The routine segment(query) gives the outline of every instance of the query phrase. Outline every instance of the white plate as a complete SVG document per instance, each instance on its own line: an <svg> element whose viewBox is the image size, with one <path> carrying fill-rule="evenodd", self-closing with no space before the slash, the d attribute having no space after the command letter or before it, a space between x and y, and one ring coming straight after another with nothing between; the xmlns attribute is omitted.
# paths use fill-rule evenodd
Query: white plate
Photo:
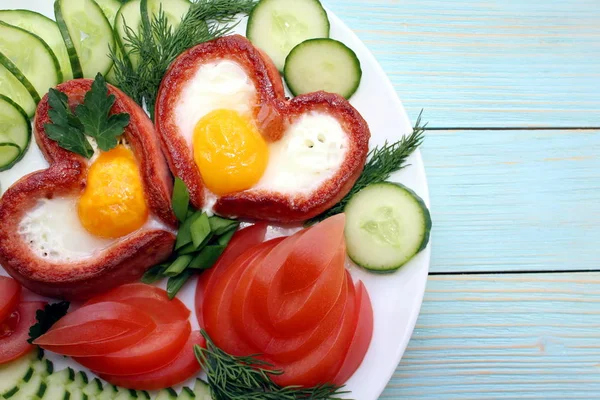
<svg viewBox="0 0 600 400"><path fill-rule="evenodd" d="M373 340L363 363L357 372L346 384L351 393L350 397L357 400L375 400L381 394L396 368L405 350L417 320L427 279L430 257L430 246L398 272L390 275L374 275L351 265L351 271L354 278L364 282L372 299L375 323ZM403 135L409 134L412 129L406 113L390 81L372 54L358 38L343 22L330 12L331 36L345 43L357 53L363 67L363 78L359 89L350 101L358 109L368 122L372 133L371 147L382 144L386 141L395 142ZM400 182L412 188L429 204L428 188L421 155L418 151L407 162L411 165L393 176L392 180ZM23 160L10 170L0 173L1 190L5 190L18 178L30 172L44 168L48 165L33 142L31 148ZM35 10L53 18L53 0L4 0L0 6L4 9L15 8ZM187 285L180 296L192 310L195 281ZM67 363L74 368L83 369L71 360L65 362L62 357L53 357L59 368ZM245 31L243 22L237 29L241 34ZM5 274L1 267L0 274ZM197 325L194 317L193 324Z"/></svg>

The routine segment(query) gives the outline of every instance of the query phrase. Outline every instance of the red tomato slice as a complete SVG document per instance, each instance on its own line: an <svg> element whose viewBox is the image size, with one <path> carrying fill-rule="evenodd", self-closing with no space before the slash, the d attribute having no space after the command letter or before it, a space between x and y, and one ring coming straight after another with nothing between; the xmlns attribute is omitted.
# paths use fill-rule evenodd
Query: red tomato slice
<svg viewBox="0 0 600 400"><path fill-rule="evenodd" d="M200 365L196 359L193 347L196 345L205 346L205 342L204 338L199 331L194 331L190 335L183 349L176 359L168 365L157 370L146 374L124 376L100 375L101 378L112 384L130 389L143 390L157 390L176 385L183 382L199 373L200 369Z"/></svg>
<svg viewBox="0 0 600 400"><path fill-rule="evenodd" d="M358 318L355 332L344 361L340 370L335 378L331 382L337 385L343 385L356 371L361 365L369 347L372 339L373 329L373 310L369 295L363 283L359 282L356 289L357 294L356 299L356 303Z"/></svg>
<svg viewBox="0 0 600 400"><path fill-rule="evenodd" d="M234 235L223 253L212 268L204 272L201 276L197 285L195 299L196 313L200 326L204 327L202 307L204 295L208 291L210 287L226 270L233 262L236 259L249 249L263 242L265 238L267 227L267 223L258 223L238 231Z"/></svg>
<svg viewBox="0 0 600 400"><path fill-rule="evenodd" d="M270 311L279 308L278 313L270 316L275 330L281 334L291 335L311 329L325 317L334 306L339 297L345 282L345 271L346 249L342 239L330 261L325 267L320 277L307 289L286 294L276 293L279 291L277 285L271 288L268 299ZM286 261L286 267L293 264L297 261L291 257ZM305 239L313 233L309 232L301 239Z"/></svg>
<svg viewBox="0 0 600 400"><path fill-rule="evenodd" d="M334 306L321 322L319 322L313 330L306 333L289 338L273 337L270 340L266 348L259 350L277 362L291 362L298 359L311 352L333 334L334 330L339 327L345 310L348 293L347 285L352 283L350 278L349 283L345 281L342 290Z"/></svg>
<svg viewBox="0 0 600 400"><path fill-rule="evenodd" d="M96 356L115 352L130 346L147 336L155 329L156 325L148 315L127 304L104 302L82 307L59 320L47 333L36 339L33 343L47 350L65 355L78 356Z"/></svg>
<svg viewBox="0 0 600 400"><path fill-rule="evenodd" d="M298 385L308 387L310 387L330 382L337 374L341 367L344 357L347 352L355 330L356 325L355 298L355 290L354 285L350 283L348 286L348 292L346 304L342 319L337 329L327 339L311 352L307 354L299 360L289 363L274 363L276 369L280 369L284 371L283 375L273 377L273 381L282 386Z"/></svg>
<svg viewBox="0 0 600 400"><path fill-rule="evenodd" d="M17 307L18 303L20 299L21 287L19 283L15 280L11 278L0 276L0 324L4 321L14 312Z"/></svg>
<svg viewBox="0 0 600 400"><path fill-rule="evenodd" d="M136 344L114 353L97 357L78 357L74 359L79 363L97 373L112 375L132 375L141 374L157 370L173 361L183 348L192 330L188 321L180 321L175 323L158 325L151 334Z"/></svg>
<svg viewBox="0 0 600 400"><path fill-rule="evenodd" d="M235 260L227 270L214 285L210 287L206 294L203 308L205 329L217 346L229 353L238 356L244 356L256 353L256 349L251 346L245 341L241 339L234 328L231 312L231 305L237 284L244 271L254 262L263 257L278 243L283 239L275 239L270 241L263 243L251 249Z"/></svg>
<svg viewBox="0 0 600 400"><path fill-rule="evenodd" d="M22 302L12 314L2 323L0 323L0 364L8 363L26 354L32 350L34 346L28 343L30 327L36 323L36 311L42 309L47 304L44 302Z"/></svg>
<svg viewBox="0 0 600 400"><path fill-rule="evenodd" d="M158 324L188 320L191 311L177 298L170 301L166 291L160 288L144 284L136 283L121 286L105 294L96 297L88 301L84 306L104 302L117 302L130 305L147 314Z"/></svg>

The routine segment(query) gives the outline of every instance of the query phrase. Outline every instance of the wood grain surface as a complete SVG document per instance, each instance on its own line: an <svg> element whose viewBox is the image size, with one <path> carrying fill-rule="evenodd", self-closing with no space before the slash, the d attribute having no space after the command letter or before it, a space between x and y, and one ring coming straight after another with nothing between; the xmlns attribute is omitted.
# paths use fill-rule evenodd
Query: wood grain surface
<svg viewBox="0 0 600 400"><path fill-rule="evenodd" d="M423 107L432 127L459 127L558 126L563 127L600 126L600 115L597 111L600 103L600 9L598 0L380 0L324 0L325 4L347 23L370 48L392 80L413 121Z"/></svg>
<svg viewBox="0 0 600 400"><path fill-rule="evenodd" d="M414 337L382 399L480 399L600 399L600 272L600 189L600 4L598 0L325 0L325 4L348 24L371 49L391 79L413 122L422 108L430 127L422 151L429 180L434 224L431 275Z"/></svg>

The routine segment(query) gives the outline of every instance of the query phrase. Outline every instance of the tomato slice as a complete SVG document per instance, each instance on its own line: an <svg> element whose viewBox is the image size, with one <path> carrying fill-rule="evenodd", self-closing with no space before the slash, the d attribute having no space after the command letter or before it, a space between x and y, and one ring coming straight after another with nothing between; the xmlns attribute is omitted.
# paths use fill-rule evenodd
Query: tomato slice
<svg viewBox="0 0 600 400"><path fill-rule="evenodd" d="M20 299L21 289L21 285L15 280L11 278L0 276L0 324L11 315L16 309Z"/></svg>
<svg viewBox="0 0 600 400"><path fill-rule="evenodd" d="M280 369L285 372L281 375L273 377L273 381L281 386L299 385L301 386L310 387L331 382L341 368L345 355L348 351L356 326L356 313L355 288L353 284L349 284L345 308L342 319L338 327L327 339L311 352L299 359L290 363L273 363L276 369Z"/></svg>
<svg viewBox="0 0 600 400"><path fill-rule="evenodd" d="M356 299L356 307L358 315L356 329L347 354L340 370L335 378L331 382L337 385L342 385L355 373L362 363L370 345L372 339L374 322L372 304L368 293L363 283L360 280L356 289L357 294Z"/></svg>
<svg viewBox="0 0 600 400"><path fill-rule="evenodd" d="M22 302L11 315L4 322L0 323L0 364L7 363L21 357L31 351L34 346L28 343L30 327L36 323L36 311L42 309L47 304L44 302Z"/></svg>
<svg viewBox="0 0 600 400"><path fill-rule="evenodd" d="M236 259L249 249L263 242L265 238L267 227L267 223L259 223L240 230L235 233L225 250L213 267L202 274L197 285L195 299L195 304L198 321L201 327L204 327L202 307L205 293L209 290L210 286L215 283L232 263Z"/></svg>
<svg viewBox="0 0 600 400"><path fill-rule="evenodd" d="M156 325L149 316L130 305L112 302L103 302L82 307L59 320L47 333L36 339L33 343L47 350L65 355L78 356L96 356L115 352L130 346L147 336L155 329Z"/></svg>
<svg viewBox="0 0 600 400"><path fill-rule="evenodd" d="M256 349L249 345L246 341L241 339L234 327L231 312L231 305L237 284L244 271L254 262L262 257L266 254L278 243L282 241L281 238L265 242L251 249L236 259L227 270L214 285L210 287L206 294L203 308L205 329L216 345L227 352L237 356L244 356L256 353Z"/></svg>
<svg viewBox="0 0 600 400"><path fill-rule="evenodd" d="M89 300L84 306L104 302L117 302L130 305L147 314L158 324L187 320L190 315L190 311L177 297L170 301L166 291L160 288L149 285L138 283L120 286L109 292Z"/></svg>
<svg viewBox="0 0 600 400"><path fill-rule="evenodd" d="M132 375L141 374L157 370L173 361L183 348L192 330L188 321L179 321L168 324L159 324L152 333L138 343L117 352L97 357L78 357L74 359L79 363L97 373L112 375Z"/></svg>
<svg viewBox="0 0 600 400"><path fill-rule="evenodd" d="M144 374L123 376L107 375L100 375L101 378L112 384L130 389L143 390L157 390L176 385L183 382L199 373L200 369L200 365L196 359L193 347L196 345L205 346L205 340L199 331L193 331L190 335L183 349L174 361L167 365L155 371Z"/></svg>

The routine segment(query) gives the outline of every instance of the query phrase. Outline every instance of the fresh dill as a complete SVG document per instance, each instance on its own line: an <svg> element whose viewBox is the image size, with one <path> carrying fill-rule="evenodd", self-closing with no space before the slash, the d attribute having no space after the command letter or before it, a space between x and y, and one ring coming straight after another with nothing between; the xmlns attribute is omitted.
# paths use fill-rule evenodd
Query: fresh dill
<svg viewBox="0 0 600 400"><path fill-rule="evenodd" d="M386 141L383 146L372 149L368 156L368 160L359 178L349 193L338 203L330 209L308 221L305 225L311 225L335 215L343 212L346 205L352 197L354 195L369 185L384 182L390 178L391 174L405 167L405 160L423 143L425 129L427 124L421 125L422 111L421 111L411 134L394 143L390 144Z"/></svg>
<svg viewBox="0 0 600 400"><path fill-rule="evenodd" d="M349 393L340 387L329 384L317 386L312 388L305 388L292 386L283 388L273 383L272 376L281 375L283 371L273 369L272 365L256 358L254 356L242 357L233 356L218 348L212 341L205 331L201 331L206 340L206 348L195 345L194 351L198 361L207 375L212 394L213 400L294 400L298 399L307 400L328 400L341 399L339 396Z"/></svg>
<svg viewBox="0 0 600 400"><path fill-rule="evenodd" d="M163 77L172 61L180 54L186 50L196 45L222 36L231 32L236 25L235 18L238 13L248 14L256 4L256 0L198 0L193 3L177 28L174 30L162 9L153 17L148 17L148 13L141 13L144 17L138 31L129 26L125 25L125 36L122 49L116 47L111 49L110 55L114 62L115 77L117 86L138 103L147 109L153 119L154 107L159 87Z"/></svg>

